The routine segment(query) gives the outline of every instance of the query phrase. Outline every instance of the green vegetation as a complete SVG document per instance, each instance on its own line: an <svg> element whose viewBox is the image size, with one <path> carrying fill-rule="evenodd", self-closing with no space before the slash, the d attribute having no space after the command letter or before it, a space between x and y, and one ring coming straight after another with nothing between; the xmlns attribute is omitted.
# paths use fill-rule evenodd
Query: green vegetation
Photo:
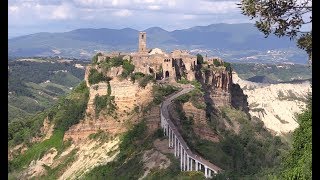
<svg viewBox="0 0 320 180"><path fill-rule="evenodd" d="M240 78L244 79L248 79L255 76L265 76L275 81L282 82L289 82L294 80L303 79L310 79L312 76L312 72L310 68L307 67L309 66L296 64L292 65L286 64L281 65L267 64L242 63L232 63L232 67L238 74Z"/></svg>
<svg viewBox="0 0 320 180"><path fill-rule="evenodd" d="M312 15L305 17L303 15L307 13L312 14L312 5L309 4L313 1L308 0L304 3L300 3L292 0L281 3L274 1L258 1L242 0L240 5L243 14L253 18L254 17L260 19L256 23L257 28L267 36L272 33L279 37L283 36L287 36L291 39L297 39L297 43L298 47L306 51L309 56L309 61L312 66L312 30L305 32L301 32L300 28L301 28L306 24L312 23ZM272 179L312 179L312 104L311 106L312 97L311 94L308 98L308 105L306 110L297 117L300 126L293 132L293 148L285 157L282 162L281 169L276 171L278 176L273 176Z"/></svg>
<svg viewBox="0 0 320 180"><path fill-rule="evenodd" d="M135 72L137 73L132 73L130 77L132 79L130 79L134 84L135 82L135 81L140 79L144 77L146 75L140 72Z"/></svg>
<svg viewBox="0 0 320 180"><path fill-rule="evenodd" d="M98 58L98 56L102 56L102 53L101 52L97 53L94 57L93 55L92 61L92 64L97 64Z"/></svg>
<svg viewBox="0 0 320 180"><path fill-rule="evenodd" d="M169 167L165 169L155 170L151 170L151 172L147 175L145 179L148 180L154 180L163 179L170 180L168 179L179 180L205 180L204 173L197 171L192 171L182 172L180 169L180 163L178 159L171 154L166 154L166 156L170 159L171 163Z"/></svg>
<svg viewBox="0 0 320 180"><path fill-rule="evenodd" d="M248 116L244 112L228 107L221 108L222 113L217 115L211 114L208 123L212 130L224 138L220 138L220 142L216 143L202 139L193 132L193 117L186 117L182 107L181 103L187 101L188 97L187 95L184 96L180 96L176 104L176 110L182 123L182 134L190 148L211 162L225 170L223 174L220 174L218 179L226 179L227 177L231 179L237 179L260 178L259 173L269 170L276 165L280 164L280 157L281 151L287 148L281 141L279 137L273 137L267 130L263 128L263 123L250 121ZM240 126L239 133L237 134L232 131L226 129L223 120L224 118L230 123L236 121Z"/></svg>
<svg viewBox="0 0 320 180"><path fill-rule="evenodd" d="M19 144L23 142L27 143L31 137L35 136L35 135L39 134L39 130L43 123L44 118L46 117L46 113L44 111L43 113L39 113L33 117L29 118L24 121L15 121L11 123L8 124L8 146L10 147Z"/></svg>
<svg viewBox="0 0 320 180"><path fill-rule="evenodd" d="M104 61L100 62L99 67L101 67L105 72L111 69L111 67L118 67L123 65L123 58L120 56L116 56L118 57L109 58L111 57L106 57L106 59Z"/></svg>
<svg viewBox="0 0 320 180"><path fill-rule="evenodd" d="M140 78L139 82L139 86L144 88L150 81L153 81L154 83L155 79L153 75L147 75L145 76L141 78Z"/></svg>
<svg viewBox="0 0 320 180"><path fill-rule="evenodd" d="M51 137L51 138L40 143L35 144L30 147L25 153L20 155L11 161L10 160L8 166L9 172L14 171L18 171L27 166L28 166L31 161L42 157L46 151L53 147L60 151L63 146L63 135L64 133L62 131L56 130Z"/></svg>
<svg viewBox="0 0 320 180"><path fill-rule="evenodd" d="M153 103L156 103L154 104L159 105L165 98L165 96L167 96L173 93L178 90L178 88L174 86L169 85L163 86L158 85L154 85L152 90L153 98L154 96Z"/></svg>
<svg viewBox="0 0 320 180"><path fill-rule="evenodd" d="M109 115L113 115L114 112L115 114L116 107L117 109L114 99L115 98L114 96L106 95L101 95L103 96L96 95L94 100L95 112L95 113L97 117L101 110L106 110L106 113Z"/></svg>
<svg viewBox="0 0 320 180"><path fill-rule="evenodd" d="M59 101L56 106L55 106L49 110L48 116L49 120L53 122L55 125L55 129L62 130L63 132L73 125L78 123L80 119L81 119L85 116L84 115L89 97L89 90L84 80L81 84L76 87L72 93L64 98L59 99Z"/></svg>
<svg viewBox="0 0 320 180"><path fill-rule="evenodd" d="M107 115L113 115L111 116L116 117L116 115L115 111L117 108L114 98L116 97L112 96L111 95L111 86L109 81L107 81L107 87L108 85L107 91L107 95L101 95L103 96L96 95L94 99L95 113L96 116L98 116L101 110L106 110Z"/></svg>
<svg viewBox="0 0 320 180"><path fill-rule="evenodd" d="M219 60L217 59L213 59L213 63L216 67L221 66L221 64Z"/></svg>
<svg viewBox="0 0 320 180"><path fill-rule="evenodd" d="M53 168L51 168L48 166L44 166L47 171L46 175L42 176L41 179L47 179L49 180L57 178L64 170L67 166L71 164L76 158L76 154L78 150L77 149L73 149L64 159L63 161L59 163L60 164Z"/></svg>
<svg viewBox="0 0 320 180"><path fill-rule="evenodd" d="M177 83L184 84L188 84L191 82L187 80L187 79L183 77L179 80L177 80Z"/></svg>
<svg viewBox="0 0 320 180"><path fill-rule="evenodd" d="M226 70L231 72L232 71L231 64L227 62L224 62L223 65L226 69Z"/></svg>
<svg viewBox="0 0 320 180"><path fill-rule="evenodd" d="M197 54L197 64L199 64L199 65L204 63L203 56L201 54Z"/></svg>
<svg viewBox="0 0 320 180"><path fill-rule="evenodd" d="M175 99L175 101L181 103L185 103L189 101L191 102L193 106L199 109L205 109L206 107L206 105L203 100L203 93L201 85L198 81L192 81L191 83L195 88L195 89L186 94L182 95Z"/></svg>
<svg viewBox="0 0 320 180"><path fill-rule="evenodd" d="M30 117L54 105L59 97L71 91L71 89L81 82L84 77L84 70L75 67L75 62L84 65L87 63L74 61L67 63L58 63L55 58L51 60L42 60L42 62L18 61L12 61L8 62L9 67L8 74L8 114L9 112L8 122L17 121L24 121Z"/></svg>
<svg viewBox="0 0 320 180"><path fill-rule="evenodd" d="M108 133L104 131L99 129L97 133L91 134L89 135L89 139L93 140L97 140L104 141L109 140L111 138Z"/></svg>
<svg viewBox="0 0 320 180"><path fill-rule="evenodd" d="M135 67L132 63L132 62L127 60L123 60L123 66L122 64L123 71L121 75L121 76L125 78L127 77L134 71Z"/></svg>
<svg viewBox="0 0 320 180"><path fill-rule="evenodd" d="M94 69L90 69L89 75L88 77L88 81L90 85L100 83L98 82L105 81L106 79L103 75L103 74L98 72L97 70L93 68Z"/></svg>
<svg viewBox="0 0 320 180"><path fill-rule="evenodd" d="M285 156L280 173L280 179L302 179L306 180L308 179L312 179L312 111L311 96L310 101L305 111L299 115L297 119L300 126L294 131L293 136L293 147L287 156Z"/></svg>
<svg viewBox="0 0 320 180"><path fill-rule="evenodd" d="M69 95L65 97L60 99L57 104L48 110L30 119L23 122L10 123L8 129L8 143L10 147L19 143L23 140L29 147L27 151L23 154L19 155L9 162L9 171L18 171L25 167L33 160L42 157L50 148L55 147L59 152L67 146L63 144L63 137L64 133L68 128L74 124L78 123L79 121L84 115L89 96L89 91L87 87L85 82L83 82L75 88ZM52 134L51 138L39 143L31 144L30 139L38 133L45 117L48 117L49 121L55 124L53 135Z"/></svg>
<svg viewBox="0 0 320 180"><path fill-rule="evenodd" d="M152 148L152 140L156 137L152 136L146 136L146 123L143 121L136 125L130 130L125 133L121 138L121 142L119 146L120 152L114 161L110 162L106 165L98 166L85 175L84 179L137 179L142 176L143 172L143 165L141 161L142 157L142 151Z"/></svg>

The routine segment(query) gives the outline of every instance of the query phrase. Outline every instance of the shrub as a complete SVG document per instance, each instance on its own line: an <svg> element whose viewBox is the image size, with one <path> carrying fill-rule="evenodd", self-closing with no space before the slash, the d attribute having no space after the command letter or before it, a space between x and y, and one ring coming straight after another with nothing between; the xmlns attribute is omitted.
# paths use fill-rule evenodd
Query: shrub
<svg viewBox="0 0 320 180"><path fill-rule="evenodd" d="M203 64L204 61L202 55L201 54L197 54L197 64Z"/></svg>
<svg viewBox="0 0 320 180"><path fill-rule="evenodd" d="M104 81L106 80L103 75L104 74L100 73L95 69L90 69L89 75L88 77L88 81L90 85L100 83L98 82Z"/></svg>
<svg viewBox="0 0 320 180"><path fill-rule="evenodd" d="M182 78L176 82L179 82L177 83L184 84L189 84L190 83L187 79L183 78Z"/></svg>
<svg viewBox="0 0 320 180"><path fill-rule="evenodd" d="M107 114L111 115L116 109L116 105L114 100L114 96L105 95L101 96L96 95L94 101L95 110L95 114L98 115L102 109L106 109L107 110Z"/></svg>
<svg viewBox="0 0 320 180"><path fill-rule="evenodd" d="M130 77L132 78L130 79L134 84L135 81L140 79L144 77L146 75L140 72L137 72L132 74L131 75Z"/></svg>
<svg viewBox="0 0 320 180"><path fill-rule="evenodd" d="M152 89L153 97L154 97L153 102L157 105L161 103L164 99L164 97L169 95L173 93L178 90L178 88L170 85L164 86L159 86L155 85L154 87L153 85L153 91Z"/></svg>
<svg viewBox="0 0 320 180"><path fill-rule="evenodd" d="M224 62L223 65L226 69L227 71L231 71L232 69L231 68L231 64L227 62Z"/></svg>
<svg viewBox="0 0 320 180"><path fill-rule="evenodd" d="M102 56L102 53L98 52L100 53L98 53L94 56L93 56L92 60L92 64L96 64L98 60L98 56Z"/></svg>
<svg viewBox="0 0 320 180"><path fill-rule="evenodd" d="M216 67L221 66L221 64L218 59L213 59L213 63Z"/></svg>
<svg viewBox="0 0 320 180"><path fill-rule="evenodd" d="M190 95L189 94L186 94L182 95L178 97L175 99L177 102L184 103L188 102L190 98Z"/></svg>
<svg viewBox="0 0 320 180"><path fill-rule="evenodd" d="M146 76L145 76L139 80L139 87L141 87L145 88L145 87L150 81L155 80L153 76L152 75L148 75Z"/></svg>
<svg viewBox="0 0 320 180"><path fill-rule="evenodd" d="M134 71L135 67L132 63L131 61L125 60L123 62L122 69L123 67L122 77L126 78L128 76Z"/></svg>

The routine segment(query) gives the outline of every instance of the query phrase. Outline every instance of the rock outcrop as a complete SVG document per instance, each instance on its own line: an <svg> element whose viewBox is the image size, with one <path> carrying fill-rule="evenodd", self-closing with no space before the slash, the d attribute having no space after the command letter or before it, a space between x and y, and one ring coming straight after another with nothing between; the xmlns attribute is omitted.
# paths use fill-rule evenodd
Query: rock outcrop
<svg viewBox="0 0 320 180"><path fill-rule="evenodd" d="M252 117L256 117L260 119L264 122L265 127L271 131L279 135L287 133L297 128L298 124L295 119L295 114L301 112L306 105L306 99L307 93L311 91L310 83L306 81L301 83L291 84L287 83L275 84L270 84L256 83L240 79L236 73L233 73L233 77L234 83L239 84L242 89L244 93L248 98L249 108L249 112Z"/></svg>
<svg viewBox="0 0 320 180"><path fill-rule="evenodd" d="M76 141L83 140L91 134L95 133L99 130L107 131L109 134L116 135L126 131L128 124L135 124L142 119L140 114L136 112L135 108L140 109L147 104L152 101L152 84L148 84L145 88L139 87L138 82L134 83L129 80L125 79L121 80L115 76L112 80L109 81L111 89L111 93L110 96L115 96L114 100L117 108L116 111L117 116L105 115L103 111L98 114L99 115L95 114L95 109L94 100L96 96L102 96L108 94L108 82L102 82L89 86L90 95L86 111L86 117L77 124L70 127L68 131L64 134L64 140L71 138L72 140ZM91 67L89 66L86 70L85 79L88 86L88 74ZM115 75L120 69L115 68L109 72ZM156 126L156 124L152 126Z"/></svg>
<svg viewBox="0 0 320 180"><path fill-rule="evenodd" d="M213 132L210 128L207 123L206 114L205 110L199 109L198 109L191 104L193 103L188 102L183 104L183 110L185 111L186 117L192 117L193 119L194 124L193 125L193 130L197 136L198 135L200 138L205 139L214 142L219 142L219 138L218 135Z"/></svg>
<svg viewBox="0 0 320 180"><path fill-rule="evenodd" d="M207 102L209 97L212 100L212 104L217 107L223 106L227 106L231 105L231 99L230 90L232 86L232 73L230 70L226 70L226 68L222 66L218 67L212 67L212 65L206 67L201 70L201 74L199 76L198 80L202 81L202 83L205 87L206 91L209 92L209 96L206 100Z"/></svg>

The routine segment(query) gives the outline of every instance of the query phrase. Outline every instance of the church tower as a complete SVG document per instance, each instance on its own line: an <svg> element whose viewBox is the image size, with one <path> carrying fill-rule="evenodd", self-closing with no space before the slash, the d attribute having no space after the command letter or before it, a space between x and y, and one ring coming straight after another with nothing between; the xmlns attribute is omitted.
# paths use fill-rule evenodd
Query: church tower
<svg viewBox="0 0 320 180"><path fill-rule="evenodd" d="M139 48L138 52L140 53L147 52L146 43L146 32L140 32L139 35Z"/></svg>

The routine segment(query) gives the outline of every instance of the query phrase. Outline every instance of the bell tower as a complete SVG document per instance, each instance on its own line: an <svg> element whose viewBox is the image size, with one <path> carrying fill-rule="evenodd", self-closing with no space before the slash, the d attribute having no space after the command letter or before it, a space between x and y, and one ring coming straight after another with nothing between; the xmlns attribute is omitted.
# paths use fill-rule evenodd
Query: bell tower
<svg viewBox="0 0 320 180"><path fill-rule="evenodd" d="M143 53L143 52L147 52L146 43L146 32L140 32L139 35L139 48L138 52Z"/></svg>

